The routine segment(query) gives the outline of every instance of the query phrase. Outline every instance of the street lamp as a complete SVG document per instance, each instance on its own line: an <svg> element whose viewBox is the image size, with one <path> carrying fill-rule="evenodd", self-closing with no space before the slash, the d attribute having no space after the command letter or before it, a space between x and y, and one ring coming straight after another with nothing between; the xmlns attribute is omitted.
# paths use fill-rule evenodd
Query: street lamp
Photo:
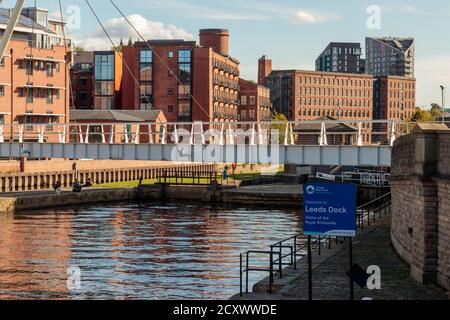
<svg viewBox="0 0 450 320"><path fill-rule="evenodd" d="M442 110L444 113L445 109L445 88L442 84L440 87L441 88L442 96ZM444 117L442 114L442 120L444 123Z"/></svg>

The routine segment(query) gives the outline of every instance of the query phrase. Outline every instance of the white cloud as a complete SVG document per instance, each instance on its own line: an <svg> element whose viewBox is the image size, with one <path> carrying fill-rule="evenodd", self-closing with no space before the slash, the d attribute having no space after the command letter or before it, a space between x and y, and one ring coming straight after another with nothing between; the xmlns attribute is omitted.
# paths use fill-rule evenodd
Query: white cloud
<svg viewBox="0 0 450 320"><path fill-rule="evenodd" d="M315 24L322 23L330 21L334 21L342 19L343 18L339 15L333 13L321 12L317 12L302 10L300 10L296 12L296 14L291 18L291 22L295 24Z"/></svg>
<svg viewBox="0 0 450 320"><path fill-rule="evenodd" d="M419 14L421 13L419 9L411 5L384 5L381 7L383 12L390 13L398 13L415 14Z"/></svg>
<svg viewBox="0 0 450 320"><path fill-rule="evenodd" d="M219 8L217 10L215 6L204 6L177 0L154 0L144 4L144 6L153 9L165 9L172 10L175 15L181 16L184 18L208 20L221 21L243 21L266 20L271 19L270 15L264 14L260 14L257 7L253 7L252 10L241 10L241 6L230 8L229 4L226 9ZM142 6L140 3L139 6Z"/></svg>
<svg viewBox="0 0 450 320"><path fill-rule="evenodd" d="M442 85L450 89L450 55L437 55L425 58L417 58L416 65L417 91L417 104L420 106L427 106L431 103L441 103L441 91L439 86Z"/></svg>
<svg viewBox="0 0 450 320"><path fill-rule="evenodd" d="M138 14L134 14L127 17L144 38L149 40L154 39L192 39L193 35L184 30L173 25L166 25L163 23L149 20ZM121 39L123 39L124 43L127 43L129 38L136 40L138 39L138 35L123 17L121 18L114 18L104 23L105 27L115 44L118 45ZM113 47L100 27L98 30L87 35L84 39L74 40L75 44L82 47L86 50L107 50Z"/></svg>

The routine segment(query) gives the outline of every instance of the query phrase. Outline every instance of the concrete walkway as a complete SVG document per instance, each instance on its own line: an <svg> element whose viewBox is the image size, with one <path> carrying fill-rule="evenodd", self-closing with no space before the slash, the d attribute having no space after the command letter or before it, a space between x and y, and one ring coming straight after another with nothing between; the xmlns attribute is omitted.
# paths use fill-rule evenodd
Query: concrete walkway
<svg viewBox="0 0 450 320"><path fill-rule="evenodd" d="M374 290L362 289L355 284L355 299L360 300L364 298L370 298L374 300L445 300L449 298L447 292L435 285L422 285L413 280L409 274L409 267L395 252L390 241L390 223L389 218L383 218L356 239L353 247L354 255L354 262L365 268L374 264L381 268L381 290ZM346 275L349 269L348 245L335 247L313 270L313 300L349 300L349 281ZM246 295L242 298L237 295L231 299L244 300L272 299L303 300L308 300L308 282L307 273L303 272L305 268L299 267L298 276L279 291L275 297L266 293L265 298L259 293Z"/></svg>

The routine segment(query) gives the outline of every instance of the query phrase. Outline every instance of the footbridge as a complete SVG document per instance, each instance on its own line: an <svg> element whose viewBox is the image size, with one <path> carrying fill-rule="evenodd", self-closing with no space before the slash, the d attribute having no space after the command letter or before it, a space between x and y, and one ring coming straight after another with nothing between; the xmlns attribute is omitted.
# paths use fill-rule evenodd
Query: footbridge
<svg viewBox="0 0 450 320"><path fill-rule="evenodd" d="M214 163L271 164L349 166L368 166L389 167L391 163L391 147L399 136L411 133L413 124L393 121L380 121L330 120L326 121L292 122L205 122L181 123L87 123L55 124L26 124L0 125L0 158L28 158L33 159L52 158L85 159L145 160L185 162Z"/></svg>

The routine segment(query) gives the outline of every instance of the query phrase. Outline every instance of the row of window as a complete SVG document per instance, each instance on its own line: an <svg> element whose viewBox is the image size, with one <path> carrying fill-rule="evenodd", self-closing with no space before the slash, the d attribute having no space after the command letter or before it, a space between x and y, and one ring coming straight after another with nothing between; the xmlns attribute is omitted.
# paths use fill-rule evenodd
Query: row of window
<svg viewBox="0 0 450 320"><path fill-rule="evenodd" d="M333 99L327 99L321 98L323 99L315 98L300 98L299 101L299 105L306 106L326 106L349 107L353 107L368 108L372 107L371 100L363 100Z"/></svg>
<svg viewBox="0 0 450 320"><path fill-rule="evenodd" d="M342 117L347 118L370 118L371 116L369 111L365 110L345 110L327 109L329 110L323 109L298 109L298 115L301 116L314 117L318 117L329 116L338 118Z"/></svg>
<svg viewBox="0 0 450 320"><path fill-rule="evenodd" d="M247 98L248 100L248 104L252 106L256 104L256 96L252 95L248 96L247 95L243 95L241 96L241 100L240 102L242 106L246 106L247 104Z"/></svg>
<svg viewBox="0 0 450 320"><path fill-rule="evenodd" d="M415 82L404 82L390 81L389 84L389 88L405 90L414 90L415 88Z"/></svg>
<svg viewBox="0 0 450 320"><path fill-rule="evenodd" d="M26 95L26 99L27 103L33 103L35 98L44 98L46 99L46 103L51 104L52 104L54 100L54 96L56 96L56 100L60 98L60 93L59 89L53 89L33 88L18 88L18 96L21 97L25 97Z"/></svg>
<svg viewBox="0 0 450 320"><path fill-rule="evenodd" d="M256 110L252 109L253 110L248 110L248 112L247 114L247 110L241 110L240 115L240 120L246 121L247 120L257 120L256 117Z"/></svg>
<svg viewBox="0 0 450 320"><path fill-rule="evenodd" d="M394 102L390 102L389 104L389 108L404 110L405 108L410 109L415 109L415 107L414 103L404 103Z"/></svg>
<svg viewBox="0 0 450 320"><path fill-rule="evenodd" d="M26 74L28 75L32 75L35 73L33 72L45 71L47 76L49 77L53 77L55 70L58 74L60 71L60 65L59 63L51 62L37 61L29 60L20 60L19 64L19 68L22 69L26 69Z"/></svg>
<svg viewBox="0 0 450 320"><path fill-rule="evenodd" d="M408 119L408 120L412 117L414 113L412 112L405 112L393 111L389 111L389 119L399 119L404 120Z"/></svg>
<svg viewBox="0 0 450 320"><path fill-rule="evenodd" d="M354 97L371 98L371 90L352 89L336 88L310 87L305 87L301 86L299 89L299 95L310 95L317 96L315 95L326 96L349 97Z"/></svg>
<svg viewBox="0 0 450 320"><path fill-rule="evenodd" d="M408 99L415 99L415 92L413 91L406 92L404 93L397 91L390 91L389 93L389 97L392 99L401 99L399 100Z"/></svg>
<svg viewBox="0 0 450 320"><path fill-rule="evenodd" d="M298 77L298 82L301 83L305 84L324 85L334 86L359 87L371 87L372 85L372 80L360 80L348 79L336 78L308 77Z"/></svg>
<svg viewBox="0 0 450 320"><path fill-rule="evenodd" d="M191 50L186 49L178 50L178 77L182 83L191 83ZM144 49L140 51L140 81L153 81L153 70L152 66L153 62L153 51L149 49ZM169 55L169 59L173 59L174 54L171 50L168 54ZM172 76L171 70L168 70L168 75Z"/></svg>

